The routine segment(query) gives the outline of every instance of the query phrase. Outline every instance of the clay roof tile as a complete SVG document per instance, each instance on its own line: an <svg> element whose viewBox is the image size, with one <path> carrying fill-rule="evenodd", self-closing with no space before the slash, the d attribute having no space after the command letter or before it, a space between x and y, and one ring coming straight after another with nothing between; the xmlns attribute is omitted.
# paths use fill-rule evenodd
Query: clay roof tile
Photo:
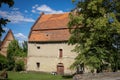
<svg viewBox="0 0 120 80"><path fill-rule="evenodd" d="M45 14L44 16L44 14L40 16L40 17L36 22L32 28L29 36L29 41L65 41L69 39L70 35L69 30L67 26L69 19L69 13L65 13L63 14Z"/></svg>

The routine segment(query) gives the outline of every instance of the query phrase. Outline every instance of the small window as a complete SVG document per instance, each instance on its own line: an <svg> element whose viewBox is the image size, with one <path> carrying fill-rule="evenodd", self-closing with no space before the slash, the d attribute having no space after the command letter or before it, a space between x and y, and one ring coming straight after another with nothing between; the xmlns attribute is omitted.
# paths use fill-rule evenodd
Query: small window
<svg viewBox="0 0 120 80"><path fill-rule="evenodd" d="M38 62L36 64L38 69L40 67L40 63Z"/></svg>
<svg viewBox="0 0 120 80"><path fill-rule="evenodd" d="M63 50L61 49L59 49L59 58L62 58L63 56Z"/></svg>
<svg viewBox="0 0 120 80"><path fill-rule="evenodd" d="M40 46L37 46L37 49L40 49Z"/></svg>

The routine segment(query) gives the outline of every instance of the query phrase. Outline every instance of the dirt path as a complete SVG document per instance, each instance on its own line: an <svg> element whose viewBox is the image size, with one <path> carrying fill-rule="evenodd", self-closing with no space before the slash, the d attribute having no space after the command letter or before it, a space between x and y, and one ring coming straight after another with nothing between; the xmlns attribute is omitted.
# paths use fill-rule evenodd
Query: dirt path
<svg viewBox="0 0 120 80"><path fill-rule="evenodd" d="M109 73L105 73L91 74L92 73L83 74L79 75L81 74L78 75L75 75L73 78L73 80L120 80L120 72L107 72Z"/></svg>

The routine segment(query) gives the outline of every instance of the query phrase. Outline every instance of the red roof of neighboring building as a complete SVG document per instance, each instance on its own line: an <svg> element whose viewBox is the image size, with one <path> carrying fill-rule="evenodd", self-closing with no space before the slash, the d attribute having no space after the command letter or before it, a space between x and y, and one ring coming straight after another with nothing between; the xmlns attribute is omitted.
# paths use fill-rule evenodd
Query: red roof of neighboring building
<svg viewBox="0 0 120 80"><path fill-rule="evenodd" d="M13 30L9 30L3 40L0 46L0 48L4 47L4 46L6 43L6 41L11 41L15 39L13 34L12 31Z"/></svg>
<svg viewBox="0 0 120 80"><path fill-rule="evenodd" d="M7 56L7 47L8 47L10 42L15 39L13 34L11 30L10 29L4 38L0 46L0 54L5 55L3 56Z"/></svg>
<svg viewBox="0 0 120 80"><path fill-rule="evenodd" d="M61 14L41 14L41 15L35 23L31 29L31 31L29 35L29 41L38 41L42 42L51 41L67 41L69 39L70 35L69 30L67 25L69 20L69 13L65 13Z"/></svg>

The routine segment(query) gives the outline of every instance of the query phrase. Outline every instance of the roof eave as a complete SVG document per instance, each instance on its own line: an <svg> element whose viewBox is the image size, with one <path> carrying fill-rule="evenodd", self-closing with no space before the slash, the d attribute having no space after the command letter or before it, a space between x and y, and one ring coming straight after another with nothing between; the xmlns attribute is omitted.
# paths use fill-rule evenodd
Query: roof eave
<svg viewBox="0 0 120 80"><path fill-rule="evenodd" d="M68 40L57 40L55 41L28 41L28 43L51 43L64 42L68 42Z"/></svg>

